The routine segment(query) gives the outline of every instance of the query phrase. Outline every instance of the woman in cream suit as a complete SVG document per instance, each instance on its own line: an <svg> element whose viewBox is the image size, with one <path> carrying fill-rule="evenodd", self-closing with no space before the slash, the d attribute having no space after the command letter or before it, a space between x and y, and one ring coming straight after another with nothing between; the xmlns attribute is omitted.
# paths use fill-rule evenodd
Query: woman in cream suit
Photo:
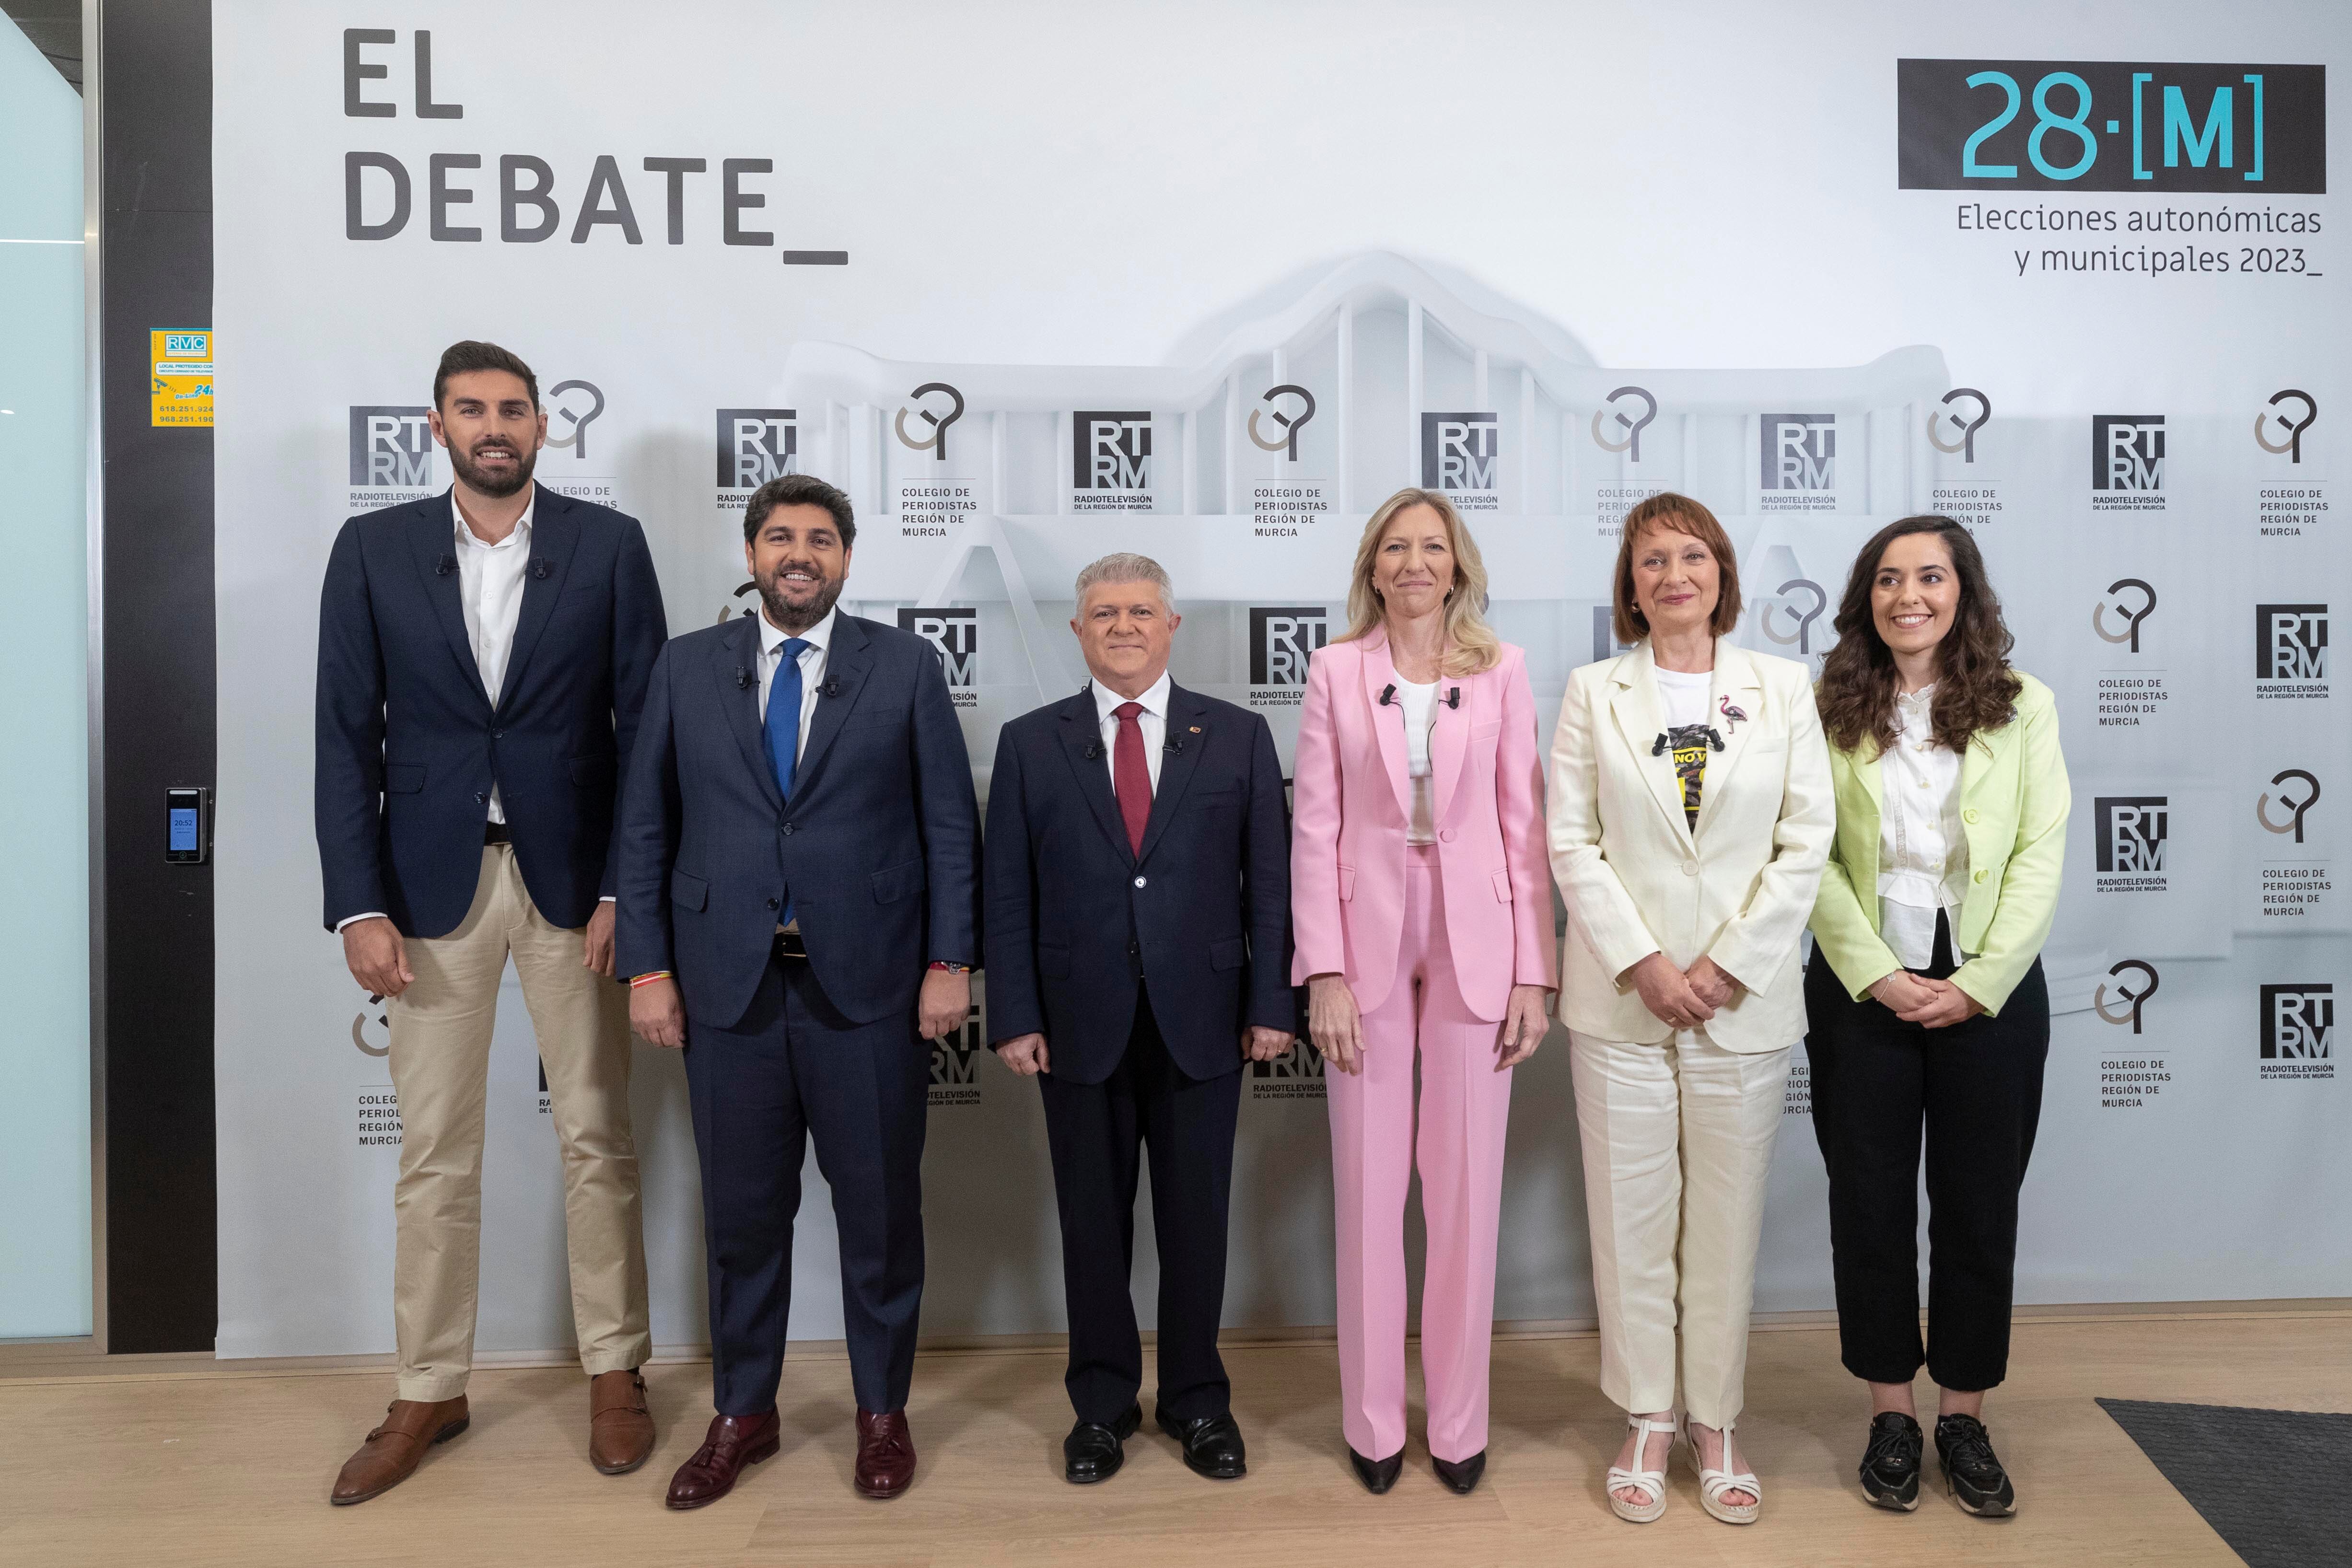
<svg viewBox="0 0 2352 1568"><path fill-rule="evenodd" d="M1310 1038L1325 1058L1334 1162L1343 1428L1359 1478L1376 1494L1390 1490L1402 1464L1406 1418L1404 1206L1417 1165L1428 1239L1421 1327L1430 1451L1437 1475L1456 1492L1470 1492L1484 1470L1499 1200L1512 1069L1541 1042L1554 976L1551 891L1545 866L1536 718L1522 650L1500 642L1482 618L1487 580L1474 542L1449 502L1438 493L1407 488L1375 510L1362 537L1349 592L1349 631L1311 659L1297 747L1292 859L1295 982L1309 987Z"/></svg>
<svg viewBox="0 0 2352 1568"><path fill-rule="evenodd" d="M1874 1412L1860 1477L1871 1502L1906 1512L1916 1507L1924 1440L1915 1412L1912 1382L1924 1364L1941 1389L1935 1440L1948 1490L1966 1511L1996 1517L2014 1511L2015 1490L1981 1420L1983 1395L2006 1376L2020 1189L2035 1136L2050 1032L2049 998L2038 954L2054 918L2071 797L2051 691L2008 663L2011 640L1973 538L1954 519L1923 515L1887 525L1856 558L1835 622L1840 640L1825 663L1819 698L1838 800L1837 837L1811 919L1816 943L1806 977L1815 1131L1826 1165L1843 1364L1871 1385ZM1930 1210L1930 1332L1923 1346L1919 1324L1916 1199L1923 1139Z"/></svg>
<svg viewBox="0 0 2352 1568"><path fill-rule="evenodd" d="M1806 1030L1799 949L1835 825L1828 758L1805 665L1738 649L1726 640L1741 606L1732 547L1714 516L1695 499L1665 493L1635 506L1625 521L1614 578L1614 626L1633 651L1572 673L1551 747L1549 820L1551 859L1570 917L1562 950L1560 1018L1569 1026L1601 1336L1603 1391L1628 1412L1629 1437L1608 1479L1612 1508L1630 1521L1654 1521L1664 1509L1664 1471L1675 1443L1677 1328L1687 1437L1707 1512L1729 1523L1753 1521L1761 1495L1731 1436L1742 1402L1747 1339L1766 1175L1780 1120L1790 1049Z"/></svg>

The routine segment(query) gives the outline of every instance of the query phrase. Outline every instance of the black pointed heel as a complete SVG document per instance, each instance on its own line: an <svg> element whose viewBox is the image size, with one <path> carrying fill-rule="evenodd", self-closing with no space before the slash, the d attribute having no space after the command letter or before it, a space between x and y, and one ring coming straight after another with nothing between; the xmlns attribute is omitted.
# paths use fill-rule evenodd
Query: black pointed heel
<svg viewBox="0 0 2352 1568"><path fill-rule="evenodd" d="M1439 1479L1456 1494L1466 1495L1475 1488L1486 1468L1486 1455L1485 1449L1462 1461L1449 1461L1433 1457L1433 1467Z"/></svg>
<svg viewBox="0 0 2352 1568"><path fill-rule="evenodd" d="M1402 1449L1384 1459L1375 1461L1354 1450L1351 1446L1349 1451L1352 1467L1358 1478L1369 1491L1376 1495L1388 1493L1401 1474L1403 1456Z"/></svg>

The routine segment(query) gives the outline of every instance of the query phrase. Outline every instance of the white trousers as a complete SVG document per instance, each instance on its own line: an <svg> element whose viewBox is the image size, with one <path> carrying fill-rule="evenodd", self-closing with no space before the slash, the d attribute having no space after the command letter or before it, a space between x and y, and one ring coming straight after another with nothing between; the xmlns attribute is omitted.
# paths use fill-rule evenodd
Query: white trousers
<svg viewBox="0 0 2352 1568"><path fill-rule="evenodd" d="M1571 1031L1570 1045L1601 1333L1602 1392L1631 1414L1675 1409L1678 1327L1683 1403L1693 1420L1718 1429L1731 1426L1742 1409L1749 1320L1767 1173L1779 1130L1790 1050L1742 1054L1723 1050L1698 1029L1655 1046L1611 1041Z"/></svg>

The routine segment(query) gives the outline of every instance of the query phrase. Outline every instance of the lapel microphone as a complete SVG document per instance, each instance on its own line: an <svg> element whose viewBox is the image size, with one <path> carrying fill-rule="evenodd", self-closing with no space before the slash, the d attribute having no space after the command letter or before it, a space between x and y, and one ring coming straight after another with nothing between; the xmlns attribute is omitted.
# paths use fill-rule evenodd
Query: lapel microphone
<svg viewBox="0 0 2352 1568"><path fill-rule="evenodd" d="M1082 754L1085 758L1088 760L1099 759L1103 754L1100 745L1095 742L1089 742L1085 747Z"/></svg>
<svg viewBox="0 0 2352 1568"><path fill-rule="evenodd" d="M841 689L836 680L829 677L820 689L821 695L829 700L838 699L841 695Z"/></svg>
<svg viewBox="0 0 2352 1568"><path fill-rule="evenodd" d="M1183 747L1183 741L1171 737L1163 742L1163 752L1170 754L1181 754Z"/></svg>
<svg viewBox="0 0 2352 1568"><path fill-rule="evenodd" d="M1390 706L1393 700L1397 688L1392 683L1383 687L1377 700L1378 706Z"/></svg>
<svg viewBox="0 0 2352 1568"><path fill-rule="evenodd" d="M738 667L734 671L735 684L738 689L748 689L754 684L752 672L749 668Z"/></svg>
<svg viewBox="0 0 2352 1568"><path fill-rule="evenodd" d="M1461 700L1461 690L1458 685L1449 688L1445 705L1451 709L1458 710Z"/></svg>
<svg viewBox="0 0 2352 1568"><path fill-rule="evenodd" d="M447 576L457 570L458 563L454 555L445 554L439 558L436 567L436 575L440 576Z"/></svg>
<svg viewBox="0 0 2352 1568"><path fill-rule="evenodd" d="M551 562L543 558L533 559L530 563L530 575L535 579L543 580L551 574Z"/></svg>

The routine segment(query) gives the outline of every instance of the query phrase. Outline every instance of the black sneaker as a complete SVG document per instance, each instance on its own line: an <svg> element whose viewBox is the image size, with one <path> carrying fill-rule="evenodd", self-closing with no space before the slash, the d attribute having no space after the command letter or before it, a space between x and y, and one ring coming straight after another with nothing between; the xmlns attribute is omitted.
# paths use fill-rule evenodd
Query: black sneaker
<svg viewBox="0 0 2352 1568"><path fill-rule="evenodd" d="M1935 1432L1936 1446L1950 1494L1963 1510L1977 1515L2004 1517L2015 1512L2014 1487L1990 1446L1988 1430L1979 1418L1965 1416L1939 1416Z"/></svg>
<svg viewBox="0 0 2352 1568"><path fill-rule="evenodd" d="M1862 1486L1869 1501L1883 1508L1911 1512L1917 1508L1924 1442L1923 1431L1914 1417L1896 1412L1883 1412L1874 1416L1859 1472Z"/></svg>

